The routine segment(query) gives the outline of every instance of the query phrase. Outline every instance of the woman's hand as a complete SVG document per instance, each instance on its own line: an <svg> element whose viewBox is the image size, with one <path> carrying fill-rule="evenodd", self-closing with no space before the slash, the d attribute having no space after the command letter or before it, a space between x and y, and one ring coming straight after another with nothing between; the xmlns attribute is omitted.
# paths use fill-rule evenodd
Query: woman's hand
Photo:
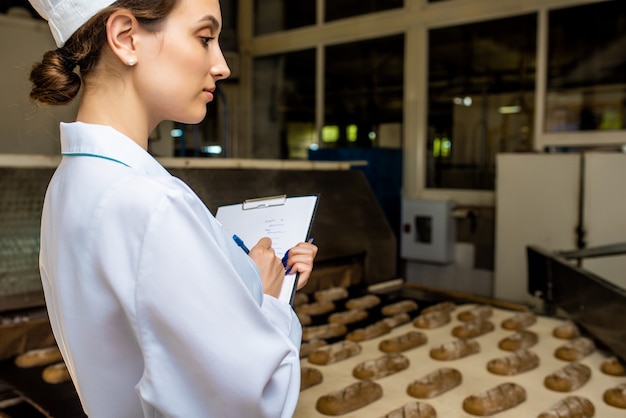
<svg viewBox="0 0 626 418"><path fill-rule="evenodd" d="M307 283L312 271L314 259L318 251L318 247L312 243L306 242L302 242L288 250L286 259L284 263L286 274L299 273L299 277L297 287L298 290L305 286Z"/></svg>
<svg viewBox="0 0 626 418"><path fill-rule="evenodd" d="M275 297L279 296L284 279L285 271L281 260L277 257L273 248L271 239L268 237L263 237L256 245L250 249L249 255L258 267L261 277L264 293Z"/></svg>

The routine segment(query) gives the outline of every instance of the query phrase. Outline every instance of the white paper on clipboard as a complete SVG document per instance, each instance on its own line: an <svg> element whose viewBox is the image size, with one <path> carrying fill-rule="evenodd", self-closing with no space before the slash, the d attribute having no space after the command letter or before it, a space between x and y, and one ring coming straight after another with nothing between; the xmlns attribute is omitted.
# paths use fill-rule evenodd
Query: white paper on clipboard
<svg viewBox="0 0 626 418"><path fill-rule="evenodd" d="M319 196L313 195L286 197L286 195L249 199L243 202L219 207L216 214L216 218L222 225L228 234L239 236L250 249L263 237L269 237L272 241L272 246L277 256L282 259L286 251L293 247L298 243L306 241L312 224ZM290 274L285 276L279 299L288 303L292 303L296 288L297 280L297 274Z"/></svg>

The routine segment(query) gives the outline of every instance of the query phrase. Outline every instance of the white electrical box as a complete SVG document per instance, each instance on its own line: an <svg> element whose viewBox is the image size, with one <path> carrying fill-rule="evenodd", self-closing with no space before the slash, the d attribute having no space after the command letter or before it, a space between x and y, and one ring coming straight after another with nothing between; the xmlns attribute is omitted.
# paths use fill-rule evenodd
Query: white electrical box
<svg viewBox="0 0 626 418"><path fill-rule="evenodd" d="M445 264L453 262L455 256L456 224L452 214L455 205L453 201L433 200L415 200L405 199L402 203L401 244L401 258L409 260Z"/></svg>

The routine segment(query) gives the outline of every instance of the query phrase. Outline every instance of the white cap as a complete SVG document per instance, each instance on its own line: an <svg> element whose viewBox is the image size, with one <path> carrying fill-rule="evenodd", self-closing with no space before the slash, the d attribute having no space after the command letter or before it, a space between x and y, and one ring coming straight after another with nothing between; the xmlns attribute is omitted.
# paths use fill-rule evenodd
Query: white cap
<svg viewBox="0 0 626 418"><path fill-rule="evenodd" d="M54 38L58 47L62 47L70 36L78 29L101 10L112 4L116 0L29 0L34 9L46 20L47 20Z"/></svg>

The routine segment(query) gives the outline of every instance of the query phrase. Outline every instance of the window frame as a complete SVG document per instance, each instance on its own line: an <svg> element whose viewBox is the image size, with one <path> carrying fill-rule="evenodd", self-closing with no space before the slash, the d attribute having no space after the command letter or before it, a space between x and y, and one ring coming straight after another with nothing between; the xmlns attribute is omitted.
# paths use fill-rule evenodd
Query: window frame
<svg viewBox="0 0 626 418"><path fill-rule="evenodd" d="M548 38L548 13L553 9L604 2L609 0L509 0L453 0L437 3L430 3L426 0L405 0L404 8L358 16L337 21L323 22L325 0L317 0L317 16L316 25L253 37L253 0L240 0L239 12L241 64L241 109L238 116L243 116L241 134L237 148L240 152L240 157L249 157L251 148L251 88L252 62L254 57L278 54L303 49L316 48L316 107L315 125L319 136L324 122L324 46L353 42L405 33L404 86L404 126L403 149L404 155L403 198L440 199L453 200L462 205L494 206L495 200L495 191L444 189L426 188L426 160L428 84L428 34L430 29L441 28L532 13L537 13L537 42L534 131L533 136L533 149L539 151L548 146L603 144L622 144L625 130L608 131L560 132L545 132Z"/></svg>

